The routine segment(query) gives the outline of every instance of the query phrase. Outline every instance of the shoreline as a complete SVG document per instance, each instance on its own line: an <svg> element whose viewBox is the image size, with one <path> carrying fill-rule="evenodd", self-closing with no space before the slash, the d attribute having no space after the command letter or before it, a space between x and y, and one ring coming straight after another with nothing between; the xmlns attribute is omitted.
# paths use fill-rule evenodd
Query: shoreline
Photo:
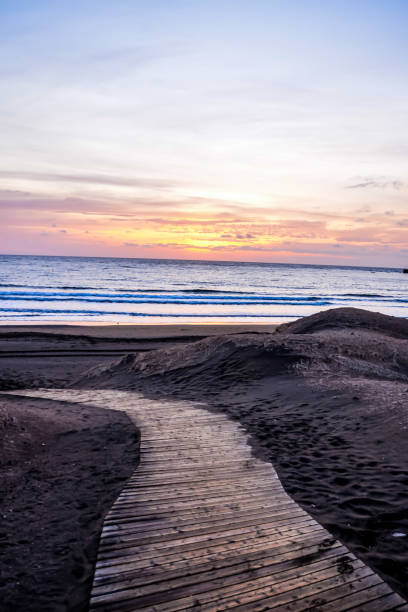
<svg viewBox="0 0 408 612"><path fill-rule="evenodd" d="M233 333L273 333L279 324L265 324L261 323L241 324L237 323L223 324L205 323L195 324L191 323L155 324L137 324L89 323L85 322L81 323L72 322L61 324L6 324L0 323L0 337L8 333L36 333L58 334L66 332L70 335L82 336L105 337L122 339L137 338L161 338L189 336L202 336L219 335Z"/></svg>

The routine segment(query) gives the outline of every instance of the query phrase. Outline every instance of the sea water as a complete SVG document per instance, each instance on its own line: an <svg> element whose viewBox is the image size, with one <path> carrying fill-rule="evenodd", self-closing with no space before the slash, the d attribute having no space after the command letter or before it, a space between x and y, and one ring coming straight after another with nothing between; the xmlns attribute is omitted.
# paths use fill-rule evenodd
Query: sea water
<svg viewBox="0 0 408 612"><path fill-rule="evenodd" d="M402 317L408 317L408 277L400 269L313 265L142 259L0 255L0 323L86 322L146 323L277 323L291 320L335 307L350 306Z"/></svg>

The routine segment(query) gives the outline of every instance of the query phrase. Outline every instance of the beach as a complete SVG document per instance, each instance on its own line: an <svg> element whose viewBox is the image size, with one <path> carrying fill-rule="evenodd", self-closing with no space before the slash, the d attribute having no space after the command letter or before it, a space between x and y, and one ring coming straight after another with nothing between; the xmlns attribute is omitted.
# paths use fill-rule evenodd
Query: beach
<svg viewBox="0 0 408 612"><path fill-rule="evenodd" d="M6 393L20 388L61 387L119 389L141 393L150 398L174 397L203 403L209 411L225 413L248 428L254 454L273 463L287 492L309 513L400 593L407 597L408 525L407 515L408 449L406 442L408 383L408 321L346 307L319 314L278 327L271 325L102 325L0 326L0 397L2 448L2 489L7 491L0 510L4 518L1 541L6 543L1 568L0 601L16 602L15 609L34 610L59 609L86 610L102 519L137 464L139 433L123 413L48 400L18 397ZM18 605L30 599L30 606Z"/></svg>

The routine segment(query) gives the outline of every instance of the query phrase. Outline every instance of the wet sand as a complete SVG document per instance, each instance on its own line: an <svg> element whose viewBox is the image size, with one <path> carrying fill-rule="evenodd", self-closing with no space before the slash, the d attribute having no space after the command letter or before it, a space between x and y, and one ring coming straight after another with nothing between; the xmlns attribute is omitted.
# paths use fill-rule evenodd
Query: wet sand
<svg viewBox="0 0 408 612"><path fill-rule="evenodd" d="M408 450L407 439L408 417L408 322L352 309L339 309L281 327L274 334L274 328L249 330L227 328L236 333L199 339L208 334L209 326L166 326L166 330L150 327L150 332L133 326L116 338L114 329L107 335L105 327L72 329L0 328L0 350L28 351L26 355L3 356L0 360L0 384L4 390L25 386L61 386L65 383L82 388L109 388L141 391L150 397L170 396L206 402L210 410L223 411L244 423L251 433L254 452L273 462L289 494L365 562L379 572L393 588L408 597ZM98 439L99 431L90 413L88 422L93 441ZM3 395L8 411L18 402ZM65 528L54 528L52 537L58 537ZM29 504L25 511L25 522L32 511ZM57 485L53 489L54 497L60 496ZM11 533L19 533L19 525L15 524ZM8 565L13 569L13 559L9 556ZM57 356L55 350L66 352ZM89 529L96 528L91 520Z"/></svg>

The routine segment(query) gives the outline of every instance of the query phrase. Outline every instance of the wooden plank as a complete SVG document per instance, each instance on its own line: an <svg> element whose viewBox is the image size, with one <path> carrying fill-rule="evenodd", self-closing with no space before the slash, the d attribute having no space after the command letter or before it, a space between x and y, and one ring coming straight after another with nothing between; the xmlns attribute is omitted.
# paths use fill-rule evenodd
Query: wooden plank
<svg viewBox="0 0 408 612"><path fill-rule="evenodd" d="M178 521L170 516L166 517L161 516L157 517L141 518L134 515L125 520L120 519L114 522L105 523L103 529L104 536L108 536L110 533L119 535L129 530L135 533L140 532L145 534L151 532L165 531L177 529L186 532L199 530L204 532L209 529L213 529L216 531L221 531L225 528L231 528L249 526L254 525L259 526L273 522L277 526L291 524L300 524L306 521L316 523L310 516L295 507L293 510L287 509L283 509L281 512L272 514L268 512L261 511L254 513L249 513L245 512L240 514L222 515L214 517L205 514L200 516L198 522L196 517L182 519Z"/></svg>
<svg viewBox="0 0 408 612"><path fill-rule="evenodd" d="M206 469L210 470L220 468L225 469L230 467L232 468L246 470L251 468L253 464L253 459L245 460L240 459L228 461L223 461L219 459L215 460L206 459L208 461L199 463L193 461L188 463L159 461L149 461L145 460L144 465L148 468L147 472L155 473L160 472L164 472L168 473L172 470L181 471L187 471L193 469L205 470Z"/></svg>
<svg viewBox="0 0 408 612"><path fill-rule="evenodd" d="M155 558L161 554L173 555L177 554L184 558L193 551L193 555L201 556L215 554L220 552L224 553L239 550L245 550L249 552L267 547L279 549L288 545L295 546L302 543L306 546L311 542L316 542L314 535L318 540L320 546L324 540L318 530L305 534L300 538L265 538L256 540L240 538L231 538L226 541L220 542L219 539L215 539L208 543L198 542L186 544L181 542L176 545L170 546L152 547L146 547L141 551L139 546L118 546L105 551L101 548L99 558L101 562L106 561L110 563L117 559L122 562L124 558L128 559L133 556L143 555L144 559Z"/></svg>
<svg viewBox="0 0 408 612"><path fill-rule="evenodd" d="M191 508L183 510L182 517L196 517L198 521L209 516L219 516L225 514L230 514L254 511L267 511L274 512L276 509L273 503L268 503L263 500L251 500L247 502L232 503L221 506L205 506L203 505L199 508ZM112 510L105 522L111 522L121 519L125 520L129 518L136 517L141 520L155 518L173 517L177 514L170 510L162 510L159 512L148 512L144 513L143 507L136 512L131 506L126 511L114 513ZM290 504L283 506L288 510L296 508L296 505Z"/></svg>
<svg viewBox="0 0 408 612"><path fill-rule="evenodd" d="M169 480L168 476L171 475L171 484L198 482L204 481L207 482L213 482L218 480L222 482L227 479L230 482L242 480L246 480L253 477L253 482L258 482L259 479L269 478L268 473L254 468L247 468L243 469L240 465L237 469L221 469L197 468L193 470L180 470L176 472L170 470L164 471L161 473L149 471L141 469L137 476L134 476L128 480L129 486L133 486L145 483L146 486L158 486L164 484L169 484ZM271 483L275 480L270 477Z"/></svg>
<svg viewBox="0 0 408 612"><path fill-rule="evenodd" d="M287 572L296 569L302 568L302 555L292 556L289 561L287 555L274 555L272 551L267 551L253 559L247 556L227 557L216 564L207 562L192 565L188 573L188 579L191 583L202 582L205 576L211 575L212 579L217 577L268 567L276 574L285 572L285 579L288 578ZM135 569L112 573L98 573L95 577L95 586L101 587L100 594L105 591L112 592L112 585L129 584L133 587L138 585L145 586L149 583L163 583L171 580L172 588L176 586L175 578L182 579L179 584L186 585L185 567L181 566L163 570L161 566L150 568L144 571ZM339 546L331 550L322 552L315 564L309 564L308 569L316 572L316 564L325 562L327 566L337 564L340 558L344 556L345 547ZM221 597L221 592L217 590L217 597Z"/></svg>
<svg viewBox="0 0 408 612"><path fill-rule="evenodd" d="M176 546L183 545L187 543L223 541L228 542L241 540L248 541L260 540L262 538L295 538L299 536L319 530L319 526L314 522L311 522L280 527L248 527L237 529L223 530L218 532L210 530L199 535L192 535L181 531L171 534L157 534L156 536L139 534L114 534L104 535L103 542L99 550L104 551L111 548L117 548L119 543L120 547L152 545L160 544L162 548L172 545Z"/></svg>
<svg viewBox="0 0 408 612"><path fill-rule="evenodd" d="M168 601L169 591L173 599L184 597L188 595L197 595L210 591L219 590L226 586L241 584L258 577L269 577L269 585L279 584L279 591L282 593L295 587L299 584L306 585L322 582L320 579L322 575L334 576L333 580L340 580L338 573L336 564L332 569L326 569L324 575L321 570L313 572L310 567L295 570L295 578L284 581L280 572L274 577L274 566L268 566L257 569L230 574L216 575L212 573L200 575L199 583L195 576L191 582L190 576L186 576L180 581L175 580L171 586L167 583L159 583L142 587L131 587L120 590L114 590L110 592L92 597L92 605L101 606L107 603L115 609L120 609L121 602L130 602L134 609L141 609L148 606L153 606ZM357 569L353 572L360 576L362 572L366 575L373 572L357 560Z"/></svg>
<svg viewBox="0 0 408 612"><path fill-rule="evenodd" d="M265 550L278 554L294 550L304 549L308 549L307 558L311 553L314 557L321 552L322 537L319 532L314 532L297 541L280 539L274 542L267 539L256 543L252 542L246 545L241 542L230 542L224 545L214 544L207 546L189 548L185 551L183 548L171 549L166 549L161 552L153 551L150 553L144 553L142 558L137 555L138 548L133 549L129 548L122 549L115 554L107 555L103 559L103 553L101 552L97 567L106 567L118 564L133 562L137 563L141 566L146 566L161 560L165 559L169 562L184 560L188 559L209 558L216 560L230 555L243 554L249 555L253 553L257 554ZM334 543L333 547L338 546L338 543ZM313 546L313 552L309 549ZM143 559L136 562L135 559Z"/></svg>
<svg viewBox="0 0 408 612"><path fill-rule="evenodd" d="M196 520L179 521L175 520L174 522L161 520L159 526L156 520L149 522L137 520L136 518L130 519L125 523L105 524L102 531L105 538L111 533L121 534L130 531L133 533L141 533L146 534L151 531L154 533L167 532L171 533L176 530L186 532L205 532L209 529L216 531L221 531L227 526L263 525L272 519L270 513L249 516L243 513L239 518L235 515L228 519L215 518L209 521L202 520L198 525ZM282 524L293 523L295 522L299 524L301 518L305 521L311 521L310 517L305 513L301 511L280 514L283 519ZM274 518L276 523L276 514Z"/></svg>
<svg viewBox="0 0 408 612"><path fill-rule="evenodd" d="M222 467L216 466L193 466L182 468L176 470L168 468L155 469L151 467L142 466L136 477L132 476L127 482L130 487L144 482L147 486L156 485L162 483L169 486L178 484L179 482L204 481L212 482L217 479L224 481L243 480L252 479L255 484L267 482L283 490L279 482L267 472L244 463L241 464Z"/></svg>
<svg viewBox="0 0 408 612"><path fill-rule="evenodd" d="M225 545L238 544L242 546L249 544L256 544L262 541L269 541L272 545L274 541L278 540L283 543L295 540L301 536L305 536L319 531L319 525L312 525L301 528L294 528L290 525L285 532L285 527L268 529L258 535L256 530L246 531L242 533L226 535L222 533L206 534L198 536L179 535L178 538L167 540L163 538L160 542L152 542L145 545L138 542L137 538L133 539L131 536L111 539L101 542L100 548L101 558L110 554L110 550L114 555L116 550L124 551L128 548L138 548L140 554L150 552L167 550L171 549L175 552L185 551L203 547L203 542L207 548L210 544L218 546Z"/></svg>
<svg viewBox="0 0 408 612"><path fill-rule="evenodd" d="M264 479L258 481L247 478L240 481L236 480L233 482L224 481L218 482L215 480L198 480L182 485L170 481L167 485L162 486L158 489L154 485L154 480L149 481L143 489L131 483L125 485L120 497L130 496L134 498L153 495L164 498L169 495L180 494L192 492L202 494L211 493L215 491L220 490L227 492L236 491L238 498L241 491L254 491L254 483L257 487L261 487L271 492L280 493L280 487L272 482L268 482Z"/></svg>
<svg viewBox="0 0 408 612"><path fill-rule="evenodd" d="M218 568L243 562L256 562L266 558L272 558L283 567L293 567L303 564L304 558L313 556L315 560L335 556L344 556L348 550L338 542L327 550L320 550L317 544L310 540L309 543L303 543L283 545L272 547L265 543L256 547L240 548L210 554L200 555L200 551L194 551L186 555L172 554L164 554L156 556L151 559L141 558L137 560L133 558L122 559L116 564L109 563L99 566L95 573L95 578L127 575L136 572L138 576L148 576L157 573L173 572L183 570L188 566L189 573Z"/></svg>
<svg viewBox="0 0 408 612"><path fill-rule="evenodd" d="M160 530L160 532L147 532L140 531L134 532L133 530L119 534L114 532L103 533L103 538L107 546L112 545L116 546L117 543L131 542L140 545L161 542L178 541L186 536L190 537L204 537L211 538L216 535L221 535L225 537L226 532L223 525L217 528L212 527L207 530L201 528L186 530ZM263 533L264 535L293 537L298 534L315 531L316 525L310 521L305 521L301 523L297 523L271 528L266 532L268 524L261 525L259 529L255 530L257 534ZM243 533L241 524L237 526L233 525L234 529L229 530L229 534L239 533ZM254 530L249 531L251 526L247 525L243 527L248 529L247 534L254 534Z"/></svg>
<svg viewBox="0 0 408 612"><path fill-rule="evenodd" d="M265 473L261 479L255 475L245 473L244 475L232 474L230 478L226 479L222 472L219 476L212 473L193 475L189 471L188 476L181 479L177 476L177 479L173 476L170 480L162 477L158 478L153 476L142 478L129 480L124 487L123 491L138 491L171 490L179 490L203 488L232 487L247 485L258 485L265 481ZM275 485L273 481L268 485L279 489L280 487Z"/></svg>
<svg viewBox="0 0 408 612"><path fill-rule="evenodd" d="M266 483L258 485L255 495L251 483L236 484L235 486L229 485L210 486L206 486L198 482L196 487L187 487L183 489L171 487L162 487L161 490L147 490L143 491L129 487L125 487L120 496L120 501L130 501L135 502L139 501L154 502L164 500L176 500L180 501L185 498L190 497L199 498L208 500L217 497L234 497L239 501L242 495L253 498L264 491L279 495L279 488L273 486Z"/></svg>
<svg viewBox="0 0 408 612"><path fill-rule="evenodd" d="M107 545L117 542L132 541L142 543L141 540L148 540L149 543L153 543L153 538L157 541L168 541L176 539L190 540L193 538L206 539L219 537L227 538L240 535L253 536L257 538L275 535L284 536L288 537L296 532L300 530L305 533L308 531L315 531L318 526L314 520L303 516L303 520L281 521L277 523L270 521L255 525L249 523L245 524L231 525L210 525L207 527L198 527L189 529L175 528L162 529L154 532L147 532L140 529L132 529L125 531L103 531L104 540Z"/></svg>
<svg viewBox="0 0 408 612"><path fill-rule="evenodd" d="M288 585L292 577L294 581L298 581L300 571L304 580L314 582L324 573L325 577L337 576L338 572L336 557L326 559L314 564L309 564L306 570L298 566L290 569L286 568L283 575L280 565L274 562L274 559L266 558L261 562L236 564L197 573L162 579L156 574L150 582L146 580L140 581L125 577L114 582L110 581L94 586L93 594L98 597L98 601L102 602L106 596L111 602L113 598L117 601L129 599L138 599L138 606L153 605L167 600L167 594L171 591L176 598L188 594L206 593L212 590L216 590L217 602L225 585L230 584L239 589L244 585L258 577L260 582L264 581L267 585L284 583ZM371 571L359 561L355 561L355 573L361 566L366 572Z"/></svg>
<svg viewBox="0 0 408 612"><path fill-rule="evenodd" d="M165 507L176 504L179 508L182 504L185 507L194 507L202 502L204 498L207 505L212 502L219 503L233 501L240 501L236 491L225 492L221 491L215 491L206 497L199 491L186 495L175 495L171 492L168 493L169 497L160 497L149 495L142 496L135 494L121 495L115 503L113 507L125 507L130 505L136 508L143 504L144 508L149 507L156 508ZM266 487L257 489L256 493L250 493L247 489L247 496L252 499L264 498L265 494L272 490Z"/></svg>
<svg viewBox="0 0 408 612"><path fill-rule="evenodd" d="M214 517L210 515L197 512L184 515L179 519L170 513L150 516L139 516L131 512L127 518L120 517L104 521L104 528L108 529L112 526L112 529L124 527L125 529L128 524L139 524L145 531L154 530L163 527L164 528L176 525L182 527L191 525L196 526L198 521L200 525L223 524L221 523L229 524L233 523L238 524L243 521L249 521L249 524L255 524L265 518L269 518L274 515L277 520L286 520L297 519L300 517L308 517L307 513L298 507L291 509L284 509L280 512L255 508L243 512L231 511L218 514Z"/></svg>
<svg viewBox="0 0 408 612"><path fill-rule="evenodd" d="M146 512L154 512L164 508L176 510L196 508L198 504L201 508L217 506L218 507L227 506L231 504L248 504L255 501L265 500L267 493L271 493L269 489L261 490L257 489L253 494L244 497L243 501L237 496L233 494L218 497L214 496L205 499L201 496L197 496L199 501L194 500L190 501L177 500L177 497L171 501L163 501L159 500L146 502L128 501L119 497L112 507L114 511L118 511L119 507L126 508L129 504L133 507L138 508L142 505ZM276 507L295 505L295 503L286 499L281 499L277 497Z"/></svg>
<svg viewBox="0 0 408 612"><path fill-rule="evenodd" d="M283 591L292 589L293 584L297 585L302 564L292 565L283 563L274 567L274 573L258 578L254 578L243 582L208 590L204 592L177 599L173 598L169 601L154 606L155 610L162 612L181 609L186 610L196 610L198 603L200 611L223 610L250 603L279 590ZM335 575L336 556L328 557L326 552L325 558L310 564L304 574L308 583L316 584L320 575L324 572L328 575ZM364 566L359 560L355 565L355 571ZM366 567L364 571L369 571Z"/></svg>

